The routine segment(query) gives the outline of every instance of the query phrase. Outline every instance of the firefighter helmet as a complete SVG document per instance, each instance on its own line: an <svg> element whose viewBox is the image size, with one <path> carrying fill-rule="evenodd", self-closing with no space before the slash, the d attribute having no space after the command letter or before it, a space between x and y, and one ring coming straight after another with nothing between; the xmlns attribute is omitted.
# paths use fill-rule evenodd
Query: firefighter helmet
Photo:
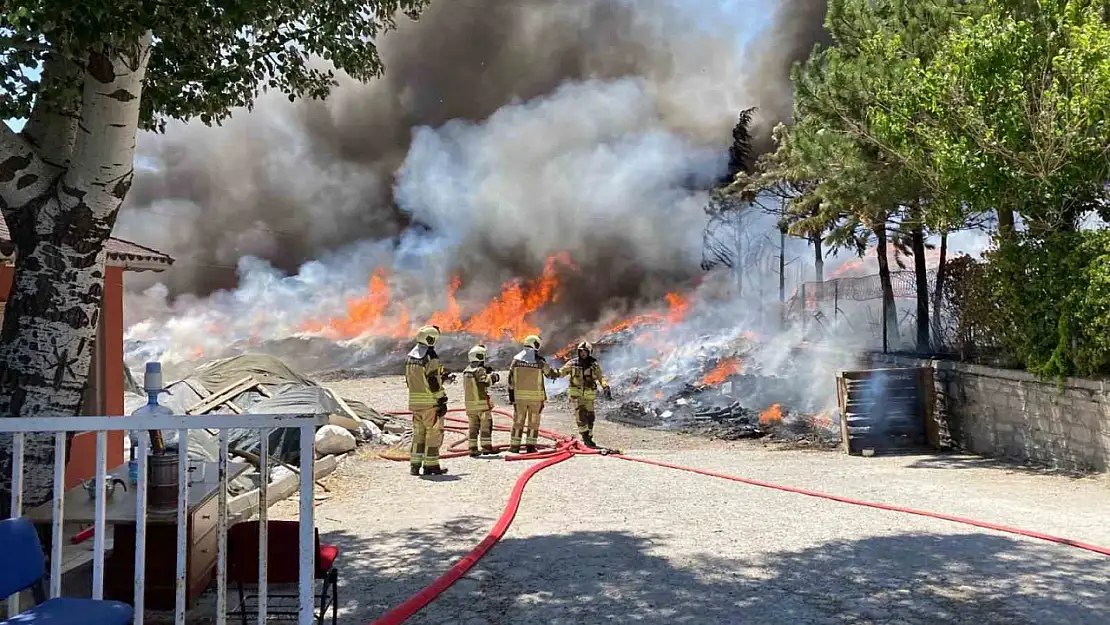
<svg viewBox="0 0 1110 625"><path fill-rule="evenodd" d="M539 335L530 335L525 338L523 342L524 346L539 350L542 345L542 341Z"/></svg>
<svg viewBox="0 0 1110 625"><path fill-rule="evenodd" d="M487 351L485 345L479 344L470 349L468 353L468 357L471 362L485 363Z"/></svg>
<svg viewBox="0 0 1110 625"><path fill-rule="evenodd" d="M592 356L593 348L592 344L587 341L583 341L578 344L576 348L576 352L585 351L587 357Z"/></svg>
<svg viewBox="0 0 1110 625"><path fill-rule="evenodd" d="M440 336L439 327L432 325L421 327L418 332L416 338L417 343L429 346L434 346Z"/></svg>

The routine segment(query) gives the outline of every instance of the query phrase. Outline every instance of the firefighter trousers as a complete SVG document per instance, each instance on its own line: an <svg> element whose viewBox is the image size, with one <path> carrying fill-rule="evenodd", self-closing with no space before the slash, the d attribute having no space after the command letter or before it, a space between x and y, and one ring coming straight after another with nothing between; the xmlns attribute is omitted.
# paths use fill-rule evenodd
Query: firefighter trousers
<svg viewBox="0 0 1110 625"><path fill-rule="evenodd" d="M523 437L526 445L536 445L538 441L541 415L544 406L544 402L527 402L519 401L514 404L513 424L510 436L510 448L519 448Z"/></svg>
<svg viewBox="0 0 1110 625"><path fill-rule="evenodd" d="M468 449L470 453L474 453L480 450L485 453L492 453L494 450L492 444L492 434L493 424L491 411L487 410L483 411L467 411L468 425Z"/></svg>
<svg viewBox="0 0 1110 625"><path fill-rule="evenodd" d="M412 409L413 440L410 455L410 462L413 467L439 468L439 450L443 440L444 419L438 415L439 411L436 406L425 408Z"/></svg>
<svg viewBox="0 0 1110 625"><path fill-rule="evenodd" d="M594 425L596 419L595 406L595 397L587 396L571 397L575 410L576 424L580 435L584 439L591 438Z"/></svg>

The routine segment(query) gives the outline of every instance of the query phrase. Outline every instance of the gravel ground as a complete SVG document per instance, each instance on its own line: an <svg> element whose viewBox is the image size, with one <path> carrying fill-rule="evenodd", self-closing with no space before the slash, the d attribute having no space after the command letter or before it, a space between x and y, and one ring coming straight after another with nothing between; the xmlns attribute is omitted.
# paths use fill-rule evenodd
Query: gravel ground
<svg viewBox="0 0 1110 625"><path fill-rule="evenodd" d="M930 519L864 508L609 458L577 457L538 474L528 486L522 506L505 539L462 580L408 622L437 625L639 623L864 624L1104 624L1110 622L1110 559L1075 549ZM1110 546L1110 483L1105 477L1073 478L956 455L859 458L832 452L781 451L750 441L722 442L601 422L596 437L630 454L843 495L972 517ZM365 449L359 457L348 459L327 482L333 493L316 508L323 539L341 546L340 623L367 623L435 579L485 536L526 464L464 458L444 461L452 473L442 478L410 478L405 464L381 460ZM404 389L398 378L333 383L343 394L386 410L404 408ZM556 402L545 413L544 427L573 432L571 416ZM274 516L295 516L296 500L279 503Z"/></svg>

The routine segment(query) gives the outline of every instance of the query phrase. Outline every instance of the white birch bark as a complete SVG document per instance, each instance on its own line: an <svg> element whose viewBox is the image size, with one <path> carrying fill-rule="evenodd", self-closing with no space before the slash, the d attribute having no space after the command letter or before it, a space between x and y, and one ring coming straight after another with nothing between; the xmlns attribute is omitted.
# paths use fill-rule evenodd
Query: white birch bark
<svg viewBox="0 0 1110 625"><path fill-rule="evenodd" d="M15 274L0 341L0 416L76 415L86 385L104 285L105 247L121 204L131 184L142 84L150 52L150 34L127 49L92 49L85 64L79 122L63 114L46 115L37 126L29 124L32 137L5 137L0 145L0 164L14 155L33 155L25 168L14 173L6 183L0 173L0 203L17 251ZM24 500L31 507L51 498L53 449L51 436L34 436L26 441ZM0 439L0 489L7 491L11 445ZM21 188L17 181L31 175L40 176Z"/></svg>

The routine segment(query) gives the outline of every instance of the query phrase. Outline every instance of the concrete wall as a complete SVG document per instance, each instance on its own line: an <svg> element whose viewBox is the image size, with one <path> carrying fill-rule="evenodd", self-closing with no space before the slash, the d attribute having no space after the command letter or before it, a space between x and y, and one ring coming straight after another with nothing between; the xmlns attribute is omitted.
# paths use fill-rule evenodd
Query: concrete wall
<svg viewBox="0 0 1110 625"><path fill-rule="evenodd" d="M870 358L873 367L932 366L936 373L938 417L955 447L984 455L1011 458L1068 470L1087 471L1110 471L1110 382L1084 379L1068 379L1061 388L1055 380L1045 381L1027 373L948 361L933 361L874 353Z"/></svg>

